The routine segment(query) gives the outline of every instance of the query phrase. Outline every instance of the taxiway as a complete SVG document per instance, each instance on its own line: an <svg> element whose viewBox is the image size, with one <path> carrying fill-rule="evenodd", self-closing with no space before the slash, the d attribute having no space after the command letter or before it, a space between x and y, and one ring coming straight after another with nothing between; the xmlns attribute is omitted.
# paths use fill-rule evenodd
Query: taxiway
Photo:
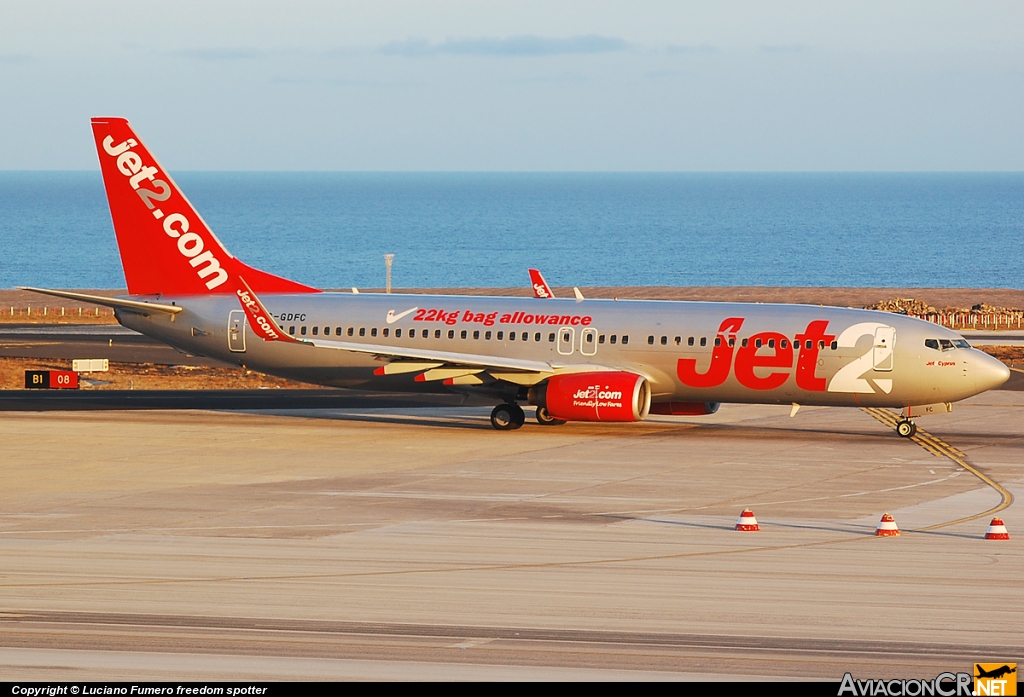
<svg viewBox="0 0 1024 697"><path fill-rule="evenodd" d="M657 418L638 424L572 424L494 433L483 408L293 410L285 412L6 412L0 419L4 455L0 478L0 671L8 680L103 679L439 678L578 679L804 677L838 681L847 669L860 677L924 677L980 662L1024 659L1021 624L1024 517L1014 505L1000 512L1012 535L1007 543L982 540L989 517L943 525L999 507L1002 497L954 461L901 438L861 410L806 408L791 420L787 407L724 405L718 414L697 419ZM1024 392L1005 390L980 395L919 424L1017 497L1024 492ZM904 533L899 539L871 535L881 513L892 512ZM755 510L762 532L741 534L731 528L744 506Z"/></svg>

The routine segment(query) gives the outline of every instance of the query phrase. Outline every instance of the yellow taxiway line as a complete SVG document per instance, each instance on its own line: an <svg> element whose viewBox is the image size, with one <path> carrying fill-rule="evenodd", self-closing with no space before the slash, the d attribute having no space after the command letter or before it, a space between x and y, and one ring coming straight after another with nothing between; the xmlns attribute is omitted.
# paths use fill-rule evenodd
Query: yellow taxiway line
<svg viewBox="0 0 1024 697"><path fill-rule="evenodd" d="M935 456L948 458L974 475L987 485L999 493L1002 499L1000 504L986 511L970 516L921 528L920 531L932 530L974 520L998 513L1011 505L1014 500L1013 495L1005 488L969 463L965 454L956 448L918 426L917 433L910 439ZM882 423L894 429L901 418L895 413L883 408L863 408L861 409Z"/></svg>

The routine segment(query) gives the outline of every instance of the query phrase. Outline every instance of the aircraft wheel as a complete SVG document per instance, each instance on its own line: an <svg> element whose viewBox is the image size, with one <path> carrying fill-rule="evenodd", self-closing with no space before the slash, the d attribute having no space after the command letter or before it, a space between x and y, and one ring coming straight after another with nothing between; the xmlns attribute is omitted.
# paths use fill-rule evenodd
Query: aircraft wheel
<svg viewBox="0 0 1024 697"><path fill-rule="evenodd" d="M907 420L902 420L897 423L896 431L899 436L906 438L911 438L916 434L917 430L916 424L914 422Z"/></svg>
<svg viewBox="0 0 1024 697"><path fill-rule="evenodd" d="M552 417L545 407L537 407L536 412L536 419L539 424L544 425L562 425L566 423L566 421Z"/></svg>
<svg viewBox="0 0 1024 697"><path fill-rule="evenodd" d="M525 415L522 409L516 403L504 403L498 405L492 410L490 418L493 427L497 430L512 430L520 428L525 421Z"/></svg>

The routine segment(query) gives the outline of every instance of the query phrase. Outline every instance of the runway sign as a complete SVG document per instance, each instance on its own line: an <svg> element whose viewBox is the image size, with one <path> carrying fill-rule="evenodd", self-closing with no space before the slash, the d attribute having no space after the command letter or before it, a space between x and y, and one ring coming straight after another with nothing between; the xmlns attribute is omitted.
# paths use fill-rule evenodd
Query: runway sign
<svg viewBox="0 0 1024 697"><path fill-rule="evenodd" d="M25 389L79 389L78 373L73 371L50 371L28 370L25 373Z"/></svg>
<svg viewBox="0 0 1024 697"><path fill-rule="evenodd" d="M73 359L73 371L78 372L109 372L109 359Z"/></svg>

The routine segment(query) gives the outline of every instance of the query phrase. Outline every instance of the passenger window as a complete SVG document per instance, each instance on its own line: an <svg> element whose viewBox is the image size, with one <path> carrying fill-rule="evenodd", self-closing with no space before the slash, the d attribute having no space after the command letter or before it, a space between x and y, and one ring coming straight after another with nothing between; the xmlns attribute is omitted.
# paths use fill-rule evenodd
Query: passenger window
<svg viewBox="0 0 1024 697"><path fill-rule="evenodd" d="M687 341L687 345L690 346L694 346L695 340L695 338L691 336L692 337L688 337ZM703 344L704 343L700 344L703 345Z"/></svg>
<svg viewBox="0 0 1024 697"><path fill-rule="evenodd" d="M435 330L435 334L434 338L436 339L440 339L441 337L441 330L437 329L439 330Z"/></svg>
<svg viewBox="0 0 1024 697"><path fill-rule="evenodd" d="M667 345L667 336L662 336L660 340L661 345Z"/></svg>
<svg viewBox="0 0 1024 697"><path fill-rule="evenodd" d="M780 342L780 348L784 349L788 348L788 340L783 338Z"/></svg>
<svg viewBox="0 0 1024 697"><path fill-rule="evenodd" d="M461 337L462 339L466 339L468 334L467 330L462 330L461 333Z"/></svg>
<svg viewBox="0 0 1024 697"><path fill-rule="evenodd" d="M371 337L376 337L377 335L377 328L375 327L371 329ZM363 333L364 329L360 328L360 336L361 336L365 335Z"/></svg>
<svg viewBox="0 0 1024 697"><path fill-rule="evenodd" d="M681 345L681 338L680 336L676 336L674 340L675 345Z"/></svg>
<svg viewBox="0 0 1024 697"><path fill-rule="evenodd" d="M503 340L504 336L504 332L502 331L498 331L496 337L499 341Z"/></svg>
<svg viewBox="0 0 1024 697"><path fill-rule="evenodd" d="M479 330L475 330L473 333L473 336L474 340L478 340L480 336L480 334Z"/></svg>
<svg viewBox="0 0 1024 697"><path fill-rule="evenodd" d="M307 331L307 330L306 326L301 326L300 330L300 334L302 335L306 335Z"/></svg>
<svg viewBox="0 0 1024 697"><path fill-rule="evenodd" d="M516 339L516 333L514 332L510 332L509 335L509 340L511 341L515 341Z"/></svg>
<svg viewBox="0 0 1024 697"><path fill-rule="evenodd" d="M454 330L449 330L447 336L448 339L453 339L455 334Z"/></svg>
<svg viewBox="0 0 1024 697"><path fill-rule="evenodd" d="M763 344L762 340L760 339L756 339L755 342L755 347L757 348L761 348Z"/></svg>
<svg viewBox="0 0 1024 697"><path fill-rule="evenodd" d="M555 340L555 333L549 333L548 337L548 341L553 343ZM603 343L603 334L600 340L600 343Z"/></svg>
<svg viewBox="0 0 1024 697"><path fill-rule="evenodd" d="M728 341L728 345L731 347L734 347L735 345L735 339L734 337L730 337Z"/></svg>
<svg viewBox="0 0 1024 697"><path fill-rule="evenodd" d="M600 344L604 344L605 342L605 335L601 334L603 335L599 335L598 339L598 343ZM554 336L552 335L548 335L552 337Z"/></svg>
<svg viewBox="0 0 1024 697"><path fill-rule="evenodd" d="M926 347L935 350L939 350L939 343L937 339L926 339L924 343Z"/></svg>
<svg viewBox="0 0 1024 697"><path fill-rule="evenodd" d="M628 335L623 335L622 338L621 343L624 345L628 344L629 339Z"/></svg>
<svg viewBox="0 0 1024 697"><path fill-rule="evenodd" d="M289 334L294 335L295 333L295 326L290 326L289 329Z"/></svg>
<svg viewBox="0 0 1024 697"><path fill-rule="evenodd" d="M830 347L833 350L837 350L838 346L838 345L837 341L832 341Z"/></svg>
<svg viewBox="0 0 1024 697"><path fill-rule="evenodd" d="M806 340L805 343L805 349L812 349L813 345L813 344L812 340Z"/></svg>
<svg viewBox="0 0 1024 697"><path fill-rule="evenodd" d="M325 336L329 335L330 333L330 328L329 326L325 326L323 332Z"/></svg>
<svg viewBox="0 0 1024 697"><path fill-rule="evenodd" d="M823 350L825 348L825 344L824 340L819 340L819 344L818 346L819 350Z"/></svg>
<svg viewBox="0 0 1024 697"><path fill-rule="evenodd" d="M343 331L342 327L337 327L335 331L337 337L338 336L342 336Z"/></svg>
<svg viewBox="0 0 1024 697"><path fill-rule="evenodd" d="M610 339L610 343L612 344L616 344L617 340L617 335L611 335Z"/></svg>
<svg viewBox="0 0 1024 697"><path fill-rule="evenodd" d="M318 331L319 327L317 326L313 326L312 329L312 333L314 336L318 335Z"/></svg>
<svg viewBox="0 0 1024 697"><path fill-rule="evenodd" d="M395 338L401 338L402 334L402 330L401 328L397 328L395 332Z"/></svg>
<svg viewBox="0 0 1024 697"><path fill-rule="evenodd" d="M347 335L351 337L354 333L354 329L353 327L349 327L347 330Z"/></svg>
<svg viewBox="0 0 1024 697"><path fill-rule="evenodd" d="M382 332L382 336L386 339L389 335L389 328L384 328Z"/></svg>
<svg viewBox="0 0 1024 697"><path fill-rule="evenodd" d="M749 339L745 338L741 340L741 347L745 348L748 344L748 340ZM730 346L732 343L732 341L730 341Z"/></svg>
<svg viewBox="0 0 1024 697"><path fill-rule="evenodd" d="M648 343L649 345L653 345L655 341L655 337L652 335L651 334L648 338Z"/></svg>
<svg viewBox="0 0 1024 697"><path fill-rule="evenodd" d="M768 347L771 348L775 349L775 340L773 339L769 339L768 342Z"/></svg>
<svg viewBox="0 0 1024 697"><path fill-rule="evenodd" d="M540 332L536 332L534 338L535 342L540 342L541 340L541 334Z"/></svg>
<svg viewBox="0 0 1024 697"><path fill-rule="evenodd" d="M492 332L491 331L487 331L486 333L485 331L485 340L490 340L492 336Z"/></svg>

